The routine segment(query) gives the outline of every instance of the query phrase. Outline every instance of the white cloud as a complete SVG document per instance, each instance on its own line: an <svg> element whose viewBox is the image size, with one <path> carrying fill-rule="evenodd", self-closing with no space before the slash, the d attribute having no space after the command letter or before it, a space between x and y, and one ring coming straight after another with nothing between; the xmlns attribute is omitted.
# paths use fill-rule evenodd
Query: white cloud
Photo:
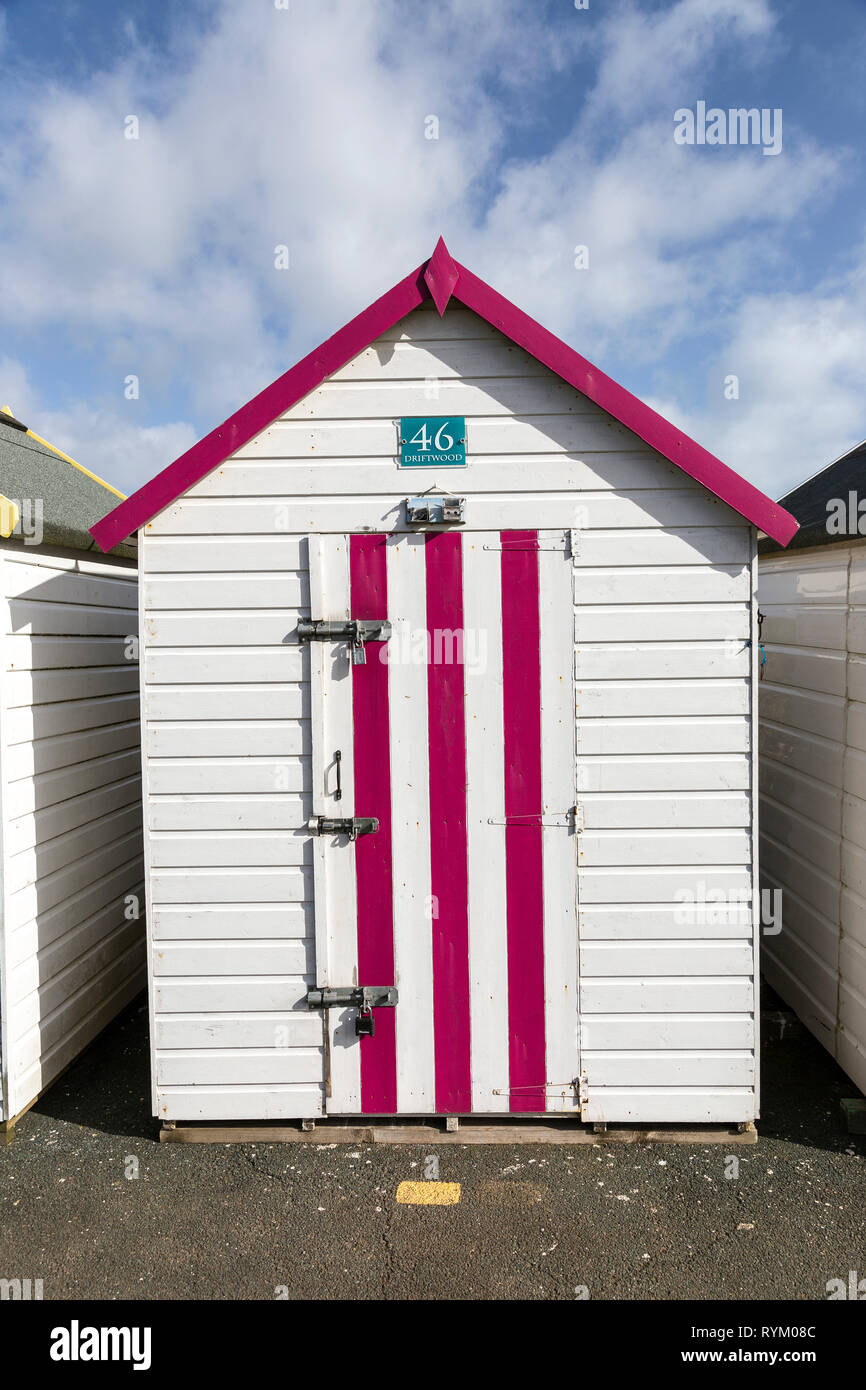
<svg viewBox="0 0 866 1390"><path fill-rule="evenodd" d="M323 327L338 324L430 251L432 235L464 209L467 186L484 171L499 137L491 100L458 74L446 22L448 7L436 7L428 41L391 0L359 5L350 0L283 11L257 6L225 7L220 26L201 40L190 68L166 79L147 52L134 48L115 74L97 76L84 92L33 87L23 98L33 122L28 138L0 153L1 186L18 190L15 202L6 209L0 281L5 313L10 323L65 323L93 330L103 344L119 333L142 357L126 367L146 380L181 370L194 378L194 403L217 418L239 399L226 400L226 386L247 394L289 364L296 349L312 345ZM474 75L489 72L501 55L509 6L486 6L488 28L475 21ZM290 246L292 270L274 270L274 247ZM140 139L125 140L122 122L129 113L140 117ZM424 139L424 118L432 112L441 121L441 139ZM383 56L384 44L392 44L397 57Z"/></svg>
<svg viewBox="0 0 866 1390"><path fill-rule="evenodd" d="M527 281L534 295L533 312L559 332L571 335L579 322L582 343L604 352L628 339L628 356L659 352L673 336L700 329L709 304L728 301L748 279L775 259L780 229L838 178L841 159L805 144L798 158L789 162L761 160L758 150L745 149L718 165L664 139L653 123L636 129L599 163L583 154L579 141L560 147L544 162L512 168L483 228L470 239L501 290L525 301ZM515 258L508 228L519 227L528 249L525 260ZM590 271L575 270L572 251L577 244L589 247Z"/></svg>
<svg viewBox="0 0 866 1390"><path fill-rule="evenodd" d="M632 4L609 13L603 29L604 50L591 103L599 111L631 116L651 106L661 95L671 103L671 111L681 103L677 95L685 83L693 80L720 51L735 48L741 64L757 61L774 31L775 18L768 0L683 0L662 10L642 11ZM696 92L697 97L709 95L705 92Z"/></svg>
<svg viewBox="0 0 866 1390"><path fill-rule="evenodd" d="M860 260L847 277L826 283L809 294L752 294L740 305L728 340L712 367L707 401L702 408L686 413L672 400L651 402L736 469L776 496L780 496L863 439L866 429L866 247ZM725 399L723 383L730 373L738 378L739 398Z"/></svg>
<svg viewBox="0 0 866 1390"><path fill-rule="evenodd" d="M31 411L35 409L37 394L29 379L25 366L7 354L0 358L0 406L7 407L15 417L26 424Z"/></svg>
<svg viewBox="0 0 866 1390"><path fill-rule="evenodd" d="M125 375L140 376L142 419L189 412L209 429L428 254L442 230L458 256L595 360L659 363L670 346L707 330L734 338L762 274L785 262L787 232L845 174L845 155L787 135L783 157L763 160L758 149L718 151L718 160L673 144L673 114L722 52L754 65L778 42L768 0L682 0L661 10L622 6L590 25L579 11L565 29L519 0L451 0L409 8L395 0L294 0L288 13L250 0L216 9L209 29L196 33L190 20L176 42L183 62L169 67L128 29L128 48L111 72L98 72L83 90L46 85L40 73L13 75L16 138L0 143L0 189L16 189L15 201L0 205L0 301L11 329L52 333L97 360L89 405L68 405L60 382L62 427L74 432L84 463L115 450L108 474L127 488L167 463L189 425L140 432L121 395ZM597 60L590 86L575 92L574 125L544 157L508 161L504 132L546 76L589 54ZM125 140L122 123L129 113L141 118L140 140ZM590 271L574 270L573 246L590 246ZM290 247L291 270L274 269L274 247ZM795 313L786 300L765 296L764 312ZM428 115L440 119L440 139L423 137ZM740 433L729 444L751 460Z"/></svg>

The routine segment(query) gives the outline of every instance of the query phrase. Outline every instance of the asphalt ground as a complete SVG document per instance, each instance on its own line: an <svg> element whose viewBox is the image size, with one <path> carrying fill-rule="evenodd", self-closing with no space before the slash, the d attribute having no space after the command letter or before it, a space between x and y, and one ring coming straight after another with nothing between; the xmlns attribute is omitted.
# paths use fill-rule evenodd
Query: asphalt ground
<svg viewBox="0 0 866 1390"><path fill-rule="evenodd" d="M65 1299L575 1299L826 1299L828 1280L866 1277L866 1138L847 1133L838 1101L858 1092L813 1038L799 1024L764 1042L762 1115L757 1146L660 1144L555 1146L336 1146L328 1144L160 1145L150 1111L145 1007L140 999L125 1013L19 1123L13 1144L0 1150L0 1278L42 1278L44 1300ZM418 1207L397 1202L398 1185L437 1176L430 1159L438 1161L438 1181L460 1184L458 1202Z"/></svg>

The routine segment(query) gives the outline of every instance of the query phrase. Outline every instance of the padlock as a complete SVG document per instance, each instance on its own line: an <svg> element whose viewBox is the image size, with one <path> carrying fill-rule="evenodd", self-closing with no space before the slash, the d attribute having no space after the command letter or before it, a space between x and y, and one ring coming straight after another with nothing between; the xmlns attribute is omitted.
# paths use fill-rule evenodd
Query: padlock
<svg viewBox="0 0 866 1390"><path fill-rule="evenodd" d="M359 1038L366 1037L373 1037L375 1034L375 1020L370 1006L363 1006L359 1008L355 1023L355 1030L356 1034Z"/></svg>

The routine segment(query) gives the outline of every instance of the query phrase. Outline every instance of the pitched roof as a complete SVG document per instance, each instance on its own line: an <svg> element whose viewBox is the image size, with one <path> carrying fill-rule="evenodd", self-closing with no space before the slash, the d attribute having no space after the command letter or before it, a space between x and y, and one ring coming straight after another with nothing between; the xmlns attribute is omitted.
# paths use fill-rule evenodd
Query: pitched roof
<svg viewBox="0 0 866 1390"><path fill-rule="evenodd" d="M827 544L866 540L866 536L828 530L828 502L843 500L847 514L850 492L856 493L854 512L857 521L857 502L866 495L866 441L863 441L836 460L792 490L779 502L797 518L800 528L793 542L795 549ZM778 549L774 539L759 540L759 551L764 553Z"/></svg>
<svg viewBox="0 0 866 1390"><path fill-rule="evenodd" d="M5 407L0 409L0 488L5 497L24 508L22 526L33 516L26 504L41 503L42 542L83 551L93 551L96 547L89 528L106 514L124 495L29 429ZM117 546L116 554L133 557L137 553L134 542Z"/></svg>
<svg viewBox="0 0 866 1390"><path fill-rule="evenodd" d="M103 550L123 540L175 500L423 302L431 296L441 316L452 298L465 305L639 436L645 442L781 544L786 545L797 529L796 521L778 505L452 258L441 237L432 257L239 410L90 529Z"/></svg>

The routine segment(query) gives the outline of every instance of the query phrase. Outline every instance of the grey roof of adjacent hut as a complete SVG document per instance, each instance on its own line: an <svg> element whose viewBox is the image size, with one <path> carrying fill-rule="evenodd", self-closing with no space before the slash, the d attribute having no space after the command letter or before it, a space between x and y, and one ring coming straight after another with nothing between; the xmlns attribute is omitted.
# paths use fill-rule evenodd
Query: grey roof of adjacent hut
<svg viewBox="0 0 866 1390"><path fill-rule="evenodd" d="M838 534L827 531L828 503L839 498L848 503L849 493L856 492L858 499L866 500L866 441L865 440L778 500L780 505L793 514L800 524L800 529L785 548L789 550L829 544L866 540L865 535ZM762 537L758 546L760 553L776 552L784 549L768 537Z"/></svg>
<svg viewBox="0 0 866 1390"><path fill-rule="evenodd" d="M0 411L0 493L21 505L22 501L42 499L42 543L84 551L101 553L88 529L115 507L121 499L104 484L35 439L19 421ZM118 545L111 555L135 558L138 550L133 539Z"/></svg>

